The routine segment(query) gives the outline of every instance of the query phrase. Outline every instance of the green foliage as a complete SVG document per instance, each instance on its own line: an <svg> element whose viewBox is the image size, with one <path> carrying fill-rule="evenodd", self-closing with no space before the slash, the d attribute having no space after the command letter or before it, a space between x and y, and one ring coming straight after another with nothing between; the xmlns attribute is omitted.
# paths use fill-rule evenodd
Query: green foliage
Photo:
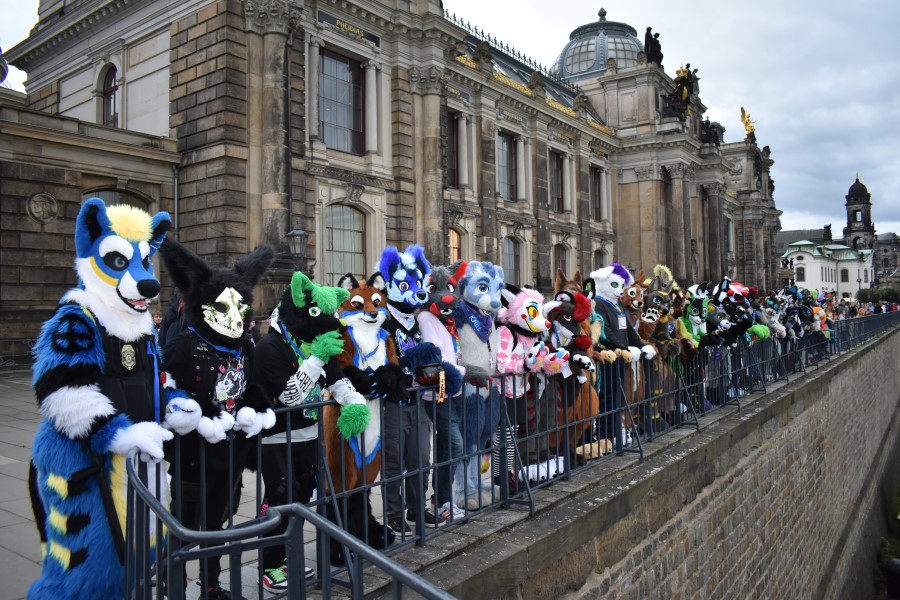
<svg viewBox="0 0 900 600"><path fill-rule="evenodd" d="M857 297L860 302L876 302L880 301L891 302L900 302L900 289L896 288L867 288L859 291Z"/></svg>
<svg viewBox="0 0 900 600"><path fill-rule="evenodd" d="M882 290L882 300L890 302L900 302L900 289L896 288L887 288Z"/></svg>

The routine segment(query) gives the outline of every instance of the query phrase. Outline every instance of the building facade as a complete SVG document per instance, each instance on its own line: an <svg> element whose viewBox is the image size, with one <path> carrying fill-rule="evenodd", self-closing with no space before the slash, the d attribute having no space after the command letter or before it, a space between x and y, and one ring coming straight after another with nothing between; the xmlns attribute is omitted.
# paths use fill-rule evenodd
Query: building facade
<svg viewBox="0 0 900 600"><path fill-rule="evenodd" d="M616 260L636 270L665 262L681 280L717 280L723 273L763 289L775 284L774 236L779 214L772 199L769 147L759 148L751 124L743 141L723 144L721 126L704 119L696 73L682 67L671 78L629 25L600 18L575 29L555 64L547 70L463 19L445 13L437 1L320 2L281 0L112 0L107 2L40 0L38 22L27 39L5 53L10 62L28 73L26 106L15 109L22 115L52 114L107 131L123 130L174 145L177 166L163 187L145 196L147 209L172 212L178 238L214 263L227 264L259 243L271 243L280 257L258 296L257 311L268 311L289 274L299 265L329 285L342 273L372 273L385 244L421 243L434 264L477 258L503 264L508 281L549 289L556 269L588 271ZM24 217L27 198L42 191L38 181L12 207ZM117 179L107 190L124 192L136 175ZM68 217L52 226L70 232L74 224Z"/></svg>

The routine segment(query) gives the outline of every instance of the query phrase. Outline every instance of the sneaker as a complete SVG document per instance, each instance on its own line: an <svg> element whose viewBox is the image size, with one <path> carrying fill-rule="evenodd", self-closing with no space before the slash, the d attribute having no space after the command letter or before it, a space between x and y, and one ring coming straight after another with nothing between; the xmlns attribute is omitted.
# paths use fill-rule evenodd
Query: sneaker
<svg viewBox="0 0 900 600"><path fill-rule="evenodd" d="M436 515L430 508L425 510L424 517L424 522L425 526L434 528L442 526L446 524L452 513L442 510ZM416 516L415 512L411 510L407 510L406 516L408 521L415 523L416 521Z"/></svg>
<svg viewBox="0 0 900 600"><path fill-rule="evenodd" d="M232 595L228 590L224 590L218 582L213 586L209 587L205 595L201 593L200 598L207 600L232 600ZM234 598L242 600L247 600L243 596L239 595Z"/></svg>
<svg viewBox="0 0 900 600"><path fill-rule="evenodd" d="M456 521L462 519L466 516L466 511L461 508L450 502L442 504L442 512L450 511L450 521Z"/></svg>
<svg viewBox="0 0 900 600"><path fill-rule="evenodd" d="M388 525L396 534L401 535L408 536L412 534L412 530L411 529L404 519L398 518L388 519Z"/></svg>
<svg viewBox="0 0 900 600"><path fill-rule="evenodd" d="M274 593L275 592L286 590L288 586L286 565L282 565L279 567L265 570L262 580L263 586L266 590Z"/></svg>

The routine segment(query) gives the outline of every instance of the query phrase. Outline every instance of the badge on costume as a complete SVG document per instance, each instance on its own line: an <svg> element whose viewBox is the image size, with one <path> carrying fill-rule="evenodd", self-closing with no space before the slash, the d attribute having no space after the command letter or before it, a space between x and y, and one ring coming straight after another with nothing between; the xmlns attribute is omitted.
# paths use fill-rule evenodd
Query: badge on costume
<svg viewBox="0 0 900 600"><path fill-rule="evenodd" d="M619 316L618 319L618 325L619 329L625 329L627 328L627 324L626 317L624 316Z"/></svg>
<svg viewBox="0 0 900 600"><path fill-rule="evenodd" d="M130 371L134 369L136 365L136 355L133 346L129 344L125 344L122 348L121 353L121 363L124 368Z"/></svg>

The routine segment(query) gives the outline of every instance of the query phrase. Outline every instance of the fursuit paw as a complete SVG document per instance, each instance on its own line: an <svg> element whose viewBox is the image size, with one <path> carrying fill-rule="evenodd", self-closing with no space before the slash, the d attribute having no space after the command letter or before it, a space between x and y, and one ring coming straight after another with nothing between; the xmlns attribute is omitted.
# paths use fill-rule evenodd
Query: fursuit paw
<svg viewBox="0 0 900 600"><path fill-rule="evenodd" d="M140 451L140 457L143 462L159 462L164 457L163 442L173 439L173 433L155 422L140 422L121 429L116 433L108 449L113 453L125 455L135 447Z"/></svg>
<svg viewBox="0 0 900 600"><path fill-rule="evenodd" d="M221 421L217 418L210 418L205 416L200 419L197 429L198 434L202 436L208 443L213 444L223 441L227 437Z"/></svg>
<svg viewBox="0 0 900 600"><path fill-rule="evenodd" d="M238 412L235 419L234 431L244 431L247 438L253 437L259 433L264 429L268 429L274 426L275 422L275 414L272 409L268 409L264 412L257 412L253 409L249 407L243 407Z"/></svg>
<svg viewBox="0 0 900 600"><path fill-rule="evenodd" d="M339 332L335 330L323 333L317 336L313 341L311 347L311 354L326 363L331 357L340 355L343 351L343 340Z"/></svg>
<svg viewBox="0 0 900 600"><path fill-rule="evenodd" d="M642 353L646 359L653 359L657 353L655 348L651 344L647 344L640 349L640 353Z"/></svg>
<svg viewBox="0 0 900 600"><path fill-rule="evenodd" d="M370 418L370 410L368 406L364 404L349 404L341 408L340 415L337 421L337 427L343 438L347 441L354 436L361 434L367 428Z"/></svg>
<svg viewBox="0 0 900 600"><path fill-rule="evenodd" d="M407 404L410 400L410 396L407 390L406 381L407 377L400 367L396 365L389 364L380 367L371 374L371 393L383 399L397 402L401 404Z"/></svg>
<svg viewBox="0 0 900 600"><path fill-rule="evenodd" d="M641 349L633 346L629 346L628 351L630 355L630 359L632 363L638 362L641 357ZM648 344L645 348L649 346Z"/></svg>
<svg viewBox="0 0 900 600"><path fill-rule="evenodd" d="M202 417L201 409L198 403L190 398L182 397L171 399L166 406L165 416L163 426L172 431L180 435L185 435L190 432L196 430Z"/></svg>

